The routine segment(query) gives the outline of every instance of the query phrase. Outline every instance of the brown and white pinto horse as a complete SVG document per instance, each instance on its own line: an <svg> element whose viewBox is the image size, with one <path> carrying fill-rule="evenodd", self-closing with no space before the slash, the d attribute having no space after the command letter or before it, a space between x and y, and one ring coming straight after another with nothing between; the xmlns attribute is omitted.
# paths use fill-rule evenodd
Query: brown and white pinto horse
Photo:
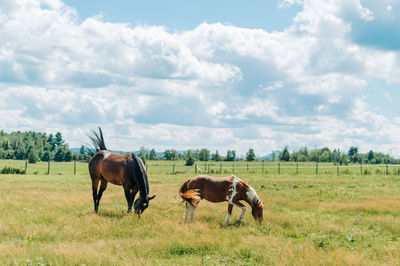
<svg viewBox="0 0 400 266"><path fill-rule="evenodd" d="M93 132L94 136L88 136L92 141L94 146L94 150L88 150L89 154L93 156L89 159L89 171L92 182L93 199L94 203L94 209L96 213L98 212L99 204L101 197L109 182L115 185L123 186L123 187L128 205L128 213L131 211L134 199L138 191L140 192L140 196L134 203L134 209L136 214L139 215L148 207L149 201L156 196L149 197L149 188L148 177L143 163L141 159L133 153L121 155L107 150L104 141L101 129L99 126L99 135L95 132ZM101 182L99 191L97 192L99 182Z"/></svg>
<svg viewBox="0 0 400 266"><path fill-rule="evenodd" d="M257 224L263 222L263 203L259 198L255 190L240 179L233 175L229 177L219 178L203 175L201 175L196 177L187 179L181 186L179 190L179 194L184 201L186 201L186 207L184 219L185 223L188 219L189 212L191 215L191 221L194 221L194 212L200 200L205 199L214 203L228 201L228 209L225 221L228 225L229 224L232 211L233 205L237 206L242 209L238 222L241 222L245 214L246 208L240 201L242 200L247 202L252 207L252 214Z"/></svg>

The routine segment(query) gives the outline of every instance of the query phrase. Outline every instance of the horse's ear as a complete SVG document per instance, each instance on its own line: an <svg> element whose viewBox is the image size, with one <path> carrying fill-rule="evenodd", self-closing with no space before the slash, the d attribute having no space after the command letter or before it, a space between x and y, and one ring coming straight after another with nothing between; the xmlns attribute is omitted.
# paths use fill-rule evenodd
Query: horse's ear
<svg viewBox="0 0 400 266"><path fill-rule="evenodd" d="M156 195L152 195L154 196L149 197L149 201L155 198Z"/></svg>

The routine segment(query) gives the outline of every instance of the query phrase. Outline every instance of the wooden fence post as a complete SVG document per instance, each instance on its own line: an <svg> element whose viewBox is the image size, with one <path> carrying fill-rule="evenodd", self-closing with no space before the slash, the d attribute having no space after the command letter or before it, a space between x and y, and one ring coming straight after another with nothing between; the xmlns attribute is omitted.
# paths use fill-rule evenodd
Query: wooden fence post
<svg viewBox="0 0 400 266"><path fill-rule="evenodd" d="M339 176L340 175L339 168L339 163L337 162L336 166L337 164L337 175Z"/></svg>
<svg viewBox="0 0 400 266"><path fill-rule="evenodd" d="M76 175L76 161L74 161L74 175Z"/></svg>
<svg viewBox="0 0 400 266"><path fill-rule="evenodd" d="M386 164L386 175L388 175L388 164Z"/></svg>
<svg viewBox="0 0 400 266"><path fill-rule="evenodd" d="M175 163L174 161L172 172L172 174L175 174Z"/></svg>
<svg viewBox="0 0 400 266"><path fill-rule="evenodd" d="M318 162L316 162L316 175L318 175Z"/></svg>
<svg viewBox="0 0 400 266"><path fill-rule="evenodd" d="M195 172L196 175L197 173L197 164L194 164Z"/></svg>
<svg viewBox="0 0 400 266"><path fill-rule="evenodd" d="M278 163L278 174L280 174L280 163Z"/></svg>
<svg viewBox="0 0 400 266"><path fill-rule="evenodd" d="M247 162L247 173L249 170L249 164Z"/></svg>
<svg viewBox="0 0 400 266"><path fill-rule="evenodd" d="M264 161L262 161L262 174L264 174Z"/></svg>
<svg viewBox="0 0 400 266"><path fill-rule="evenodd" d="M27 161L25 161L25 173L27 173Z"/></svg>
<svg viewBox="0 0 400 266"><path fill-rule="evenodd" d="M361 175L363 175L362 166L362 161L360 161L360 169Z"/></svg>
<svg viewBox="0 0 400 266"><path fill-rule="evenodd" d="M222 172L222 163L220 163L220 175Z"/></svg>
<svg viewBox="0 0 400 266"><path fill-rule="evenodd" d="M49 176L50 172L50 158L48 161L48 173L47 173Z"/></svg>
<svg viewBox="0 0 400 266"><path fill-rule="evenodd" d="M298 163L296 163L296 174L298 174Z"/></svg>

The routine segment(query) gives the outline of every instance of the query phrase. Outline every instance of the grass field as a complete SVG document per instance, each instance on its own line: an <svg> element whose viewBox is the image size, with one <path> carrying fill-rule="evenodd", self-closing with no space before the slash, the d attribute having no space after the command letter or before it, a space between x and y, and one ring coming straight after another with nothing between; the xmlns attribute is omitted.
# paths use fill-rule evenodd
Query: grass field
<svg viewBox="0 0 400 266"><path fill-rule="evenodd" d="M177 174L171 174L171 162L149 162L150 193L157 195L140 219L126 212L127 207L122 188L110 184L102 197L99 214L94 214L91 193L91 184L85 164L78 163L76 175L73 175L73 163L52 163L50 175L47 175L47 163L28 165L28 175L0 175L0 264L67 265L127 264L174 265L218 265L319 264L326 265L339 264L368 265L400 263L400 175L386 174L371 167L371 174L361 176L357 170L336 176L336 169L323 171L317 176L311 169L294 175L294 169L284 169L279 176L273 168L263 173L259 170L243 169L234 173L255 188L264 203L264 223L256 227L249 208L241 225L225 226L224 221L227 203L213 204L203 201L196 212L195 223L183 225L182 218L184 206L176 207L180 201L177 192L179 186L186 178L194 175L194 168L184 168L181 161L176 163ZM0 169L5 165L24 168L24 161L0 161ZM238 217L240 210L234 207L232 219ZM227 176L223 169L222 174L214 172L215 176Z"/></svg>

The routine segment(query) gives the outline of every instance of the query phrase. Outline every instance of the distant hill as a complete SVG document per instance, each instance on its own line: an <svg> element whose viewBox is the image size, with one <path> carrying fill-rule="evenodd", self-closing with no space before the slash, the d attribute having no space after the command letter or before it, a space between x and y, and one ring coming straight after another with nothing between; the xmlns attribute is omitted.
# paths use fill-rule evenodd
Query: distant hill
<svg viewBox="0 0 400 266"><path fill-rule="evenodd" d="M69 148L70 151L74 153L78 153L80 152L80 148ZM114 150L109 150L115 153L119 153L117 154L121 153L124 154L129 152ZM136 154L138 151L135 151Z"/></svg>
<svg viewBox="0 0 400 266"><path fill-rule="evenodd" d="M258 157L256 158L260 160L271 161L272 159L272 153L268 154L264 156ZM279 150L277 150L275 151L276 159L276 161L278 157L280 152L282 151Z"/></svg>

